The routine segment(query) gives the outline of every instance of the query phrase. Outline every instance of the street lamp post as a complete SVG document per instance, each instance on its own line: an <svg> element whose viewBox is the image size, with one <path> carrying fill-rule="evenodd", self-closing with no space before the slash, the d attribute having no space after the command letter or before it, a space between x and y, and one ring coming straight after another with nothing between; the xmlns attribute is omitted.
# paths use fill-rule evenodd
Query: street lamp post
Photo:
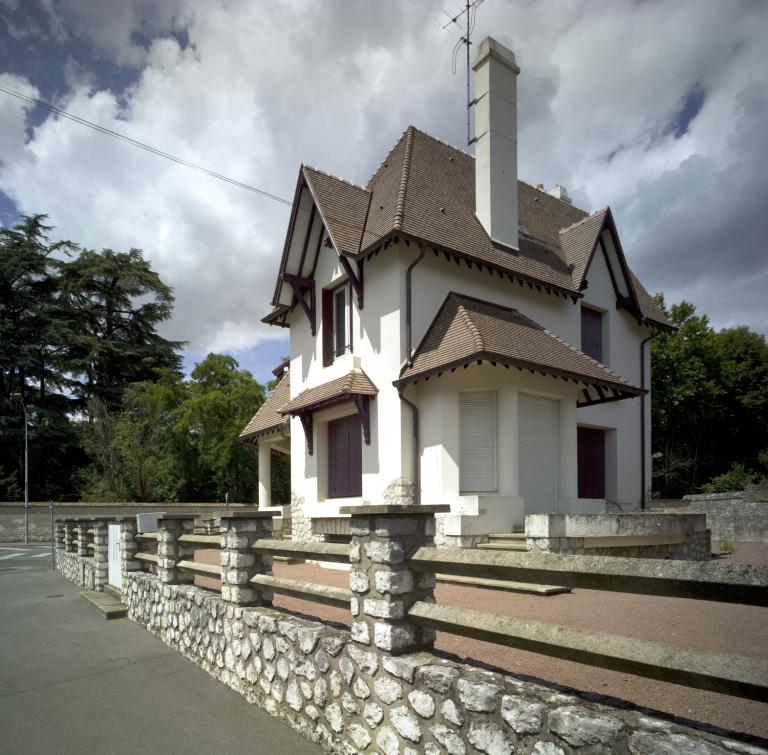
<svg viewBox="0 0 768 755"><path fill-rule="evenodd" d="M24 416L24 430L25 436L24 459L24 538L25 545L28 544L29 536L29 500L28 477L28 419L26 407L22 395L16 392L15 396L18 400L22 408Z"/></svg>

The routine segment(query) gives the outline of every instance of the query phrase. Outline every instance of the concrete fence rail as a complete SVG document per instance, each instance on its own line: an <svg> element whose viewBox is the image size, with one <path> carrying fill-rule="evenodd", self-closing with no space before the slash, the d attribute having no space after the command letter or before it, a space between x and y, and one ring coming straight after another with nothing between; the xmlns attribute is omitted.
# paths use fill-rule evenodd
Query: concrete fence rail
<svg viewBox="0 0 768 755"><path fill-rule="evenodd" d="M530 581L551 581L595 589L768 606L768 567L618 558L434 548L435 516L447 507L386 505L349 507L351 544L284 542L273 538L271 512L224 512L207 516L186 512L159 517L157 533L137 533L135 519L122 522L122 597L130 616L219 679L333 752L408 755L416 753L518 752L559 755L584 747L596 752L762 752L759 748L640 714L555 693L531 682L443 659L432 653L436 631L450 632L591 665L761 701L768 701L768 662L764 659L710 652L435 604L435 573ZM271 559L279 554L350 565L349 590L273 576ZM271 607L274 593L350 609L351 632L304 620ZM93 529L96 554L101 552L98 533L107 524L62 521L56 551L85 563L91 557L81 544ZM220 549L219 568L194 562L195 546ZM205 590L193 584L195 576L219 576L220 590ZM71 579L70 561L56 559Z"/></svg>

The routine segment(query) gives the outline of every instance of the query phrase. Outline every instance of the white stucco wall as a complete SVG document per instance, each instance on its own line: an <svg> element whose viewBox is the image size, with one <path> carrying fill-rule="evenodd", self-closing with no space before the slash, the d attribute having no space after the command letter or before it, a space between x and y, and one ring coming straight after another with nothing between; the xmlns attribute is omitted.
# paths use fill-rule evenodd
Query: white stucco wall
<svg viewBox="0 0 768 755"><path fill-rule="evenodd" d="M607 496L630 510L640 502L639 398L576 410L577 387L571 383L484 364L407 387L406 396L417 403L420 413L422 503L450 503L457 514L481 513L495 525L485 531L498 531L522 523L523 507L518 484L517 402L520 391L558 400L558 511L599 511L604 503L577 500L576 424L606 429ZM315 275L318 318L317 334L312 338L305 314L297 307L291 315L291 395L342 375L354 366L362 367L380 391L371 405L371 445L363 445L363 493L359 501L381 502L386 485L399 476L411 477L411 412L393 386L406 355L405 271L418 254L418 247L401 245L385 250L365 263L365 306L361 312L353 296L353 353L337 359L331 367L322 367L321 291L345 277L333 250L322 247ZM419 343L448 293L454 291L517 309L578 348L581 341L580 304L451 262L428 251L413 273L413 348ZM494 496L461 496L459 489L458 448L458 389L496 389L498 404L498 493ZM640 341L649 333L625 311L615 309L616 299L604 258L598 253L590 269L583 303L605 312L605 362L638 386ZM308 457L302 424L294 418L291 429L292 485L313 515L320 511L331 517L346 500L326 500L325 434L328 421L354 411L350 403L315 414L315 456ZM648 405L646 464L650 454L650 401Z"/></svg>

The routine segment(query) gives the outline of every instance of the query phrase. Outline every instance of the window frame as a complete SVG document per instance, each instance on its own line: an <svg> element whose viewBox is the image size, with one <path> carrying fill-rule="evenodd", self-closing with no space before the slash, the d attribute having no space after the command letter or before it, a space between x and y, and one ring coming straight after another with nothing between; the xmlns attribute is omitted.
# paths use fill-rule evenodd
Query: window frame
<svg viewBox="0 0 768 755"><path fill-rule="evenodd" d="M326 288L322 290L322 323L321 327L322 335L323 366L330 366L337 359L348 353L352 353L353 341L353 323L351 283L346 279L336 285ZM344 331L346 338L346 344L341 348L337 348L337 296L344 292Z"/></svg>

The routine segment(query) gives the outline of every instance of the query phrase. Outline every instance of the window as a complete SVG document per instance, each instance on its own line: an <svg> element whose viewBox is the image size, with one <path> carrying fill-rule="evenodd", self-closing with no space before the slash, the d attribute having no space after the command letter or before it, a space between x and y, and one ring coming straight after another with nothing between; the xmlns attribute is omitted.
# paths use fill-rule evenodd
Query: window
<svg viewBox="0 0 768 755"><path fill-rule="evenodd" d="M351 299L348 283L333 289L323 290L322 295L323 365L327 366L333 363L335 358L344 354L351 350Z"/></svg>
<svg viewBox="0 0 768 755"><path fill-rule="evenodd" d="M603 316L601 312L582 306L581 311L581 351L598 361L603 361L603 346L602 342Z"/></svg>
<svg viewBox="0 0 768 755"><path fill-rule="evenodd" d="M492 391L475 391L459 393L460 425L460 492L467 493L493 492L497 490L496 471L497 464L496 393Z"/></svg>
<svg viewBox="0 0 768 755"><path fill-rule="evenodd" d="M578 427L577 432L578 493L579 498L605 498L606 492L605 477L605 434L604 430L582 427Z"/></svg>

